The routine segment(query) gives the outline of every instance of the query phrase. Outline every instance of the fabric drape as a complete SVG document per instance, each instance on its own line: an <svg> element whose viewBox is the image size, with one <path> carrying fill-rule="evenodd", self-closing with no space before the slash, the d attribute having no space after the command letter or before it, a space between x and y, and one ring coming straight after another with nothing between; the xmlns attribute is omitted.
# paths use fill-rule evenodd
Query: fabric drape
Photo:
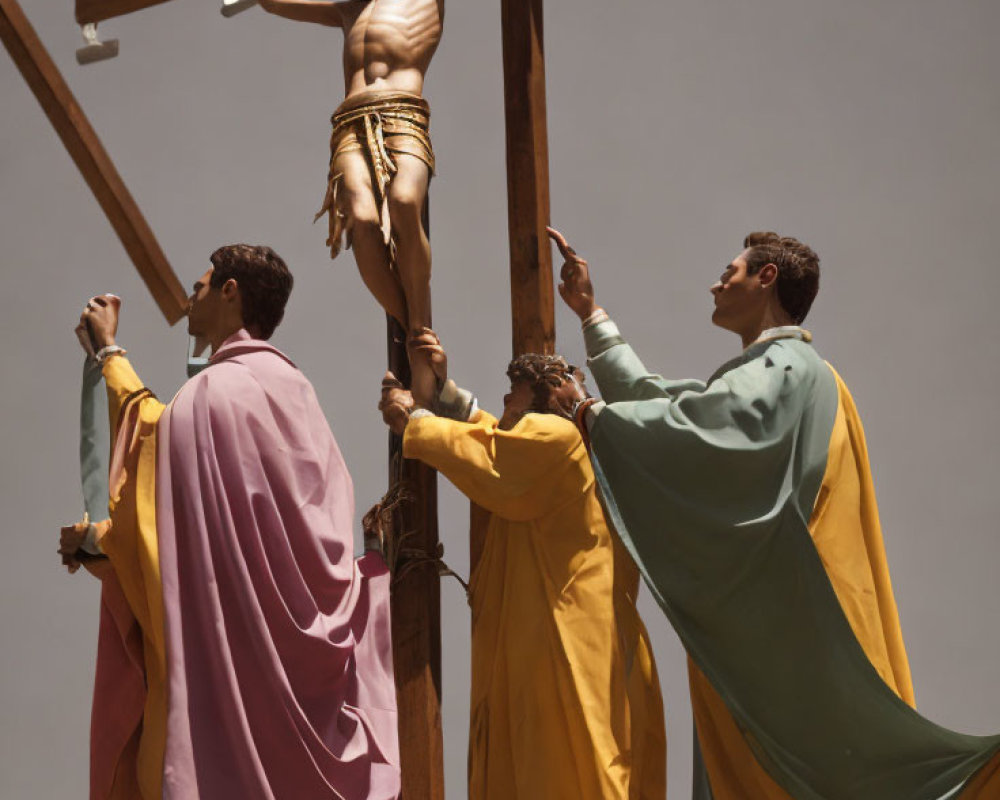
<svg viewBox="0 0 1000 800"><path fill-rule="evenodd" d="M710 755L736 732L771 781L742 795L769 798L775 783L796 800L936 800L956 791L1000 749L1000 737L969 736L949 731L921 717L893 689L912 700L874 505L862 505L871 488L862 438L850 441L853 404L841 397L836 376L807 343L786 339L754 345L707 383L667 381L648 372L609 321L587 331L590 365L608 405L599 413L591 431L595 469L611 519L698 669L691 676L697 700L699 671L730 713L734 725L716 741L701 741L713 791L721 773L712 774ZM825 499L821 495L831 456L854 459L857 496L848 520L835 492ZM868 570L864 584L875 591L877 602L845 609L867 589L853 583ZM839 414L843 414L848 441L830 448ZM825 514L830 517L809 529L814 510ZM858 636L878 645L870 658ZM859 556L859 546L868 552L853 566L843 555Z"/></svg>
<svg viewBox="0 0 1000 800"><path fill-rule="evenodd" d="M102 591L102 622L92 729L92 798L205 799L223 797L283 799L363 797L384 800L398 797L400 781L388 603L388 571L377 552L353 558L353 498L350 478L310 384L282 353L240 330L215 353L208 368L186 384L166 408L147 392L124 356L112 356L103 367L116 437L111 462L111 527L99 541L114 568Z"/></svg>
<svg viewBox="0 0 1000 800"><path fill-rule="evenodd" d="M160 502L157 509L167 641L170 703L164 771L164 799L191 800L231 796L245 798L396 798L400 784L388 606L388 572L378 553L353 558L353 490L350 477L311 385L282 353L240 331L212 356L209 367L185 384L161 418L158 466Z"/></svg>

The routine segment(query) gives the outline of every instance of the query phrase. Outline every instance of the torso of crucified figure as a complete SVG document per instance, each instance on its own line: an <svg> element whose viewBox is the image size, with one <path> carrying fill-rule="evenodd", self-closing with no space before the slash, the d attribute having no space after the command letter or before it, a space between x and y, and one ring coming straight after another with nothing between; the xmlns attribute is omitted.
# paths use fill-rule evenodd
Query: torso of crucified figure
<svg viewBox="0 0 1000 800"><path fill-rule="evenodd" d="M418 95L422 94L424 76L439 42L442 32L445 0L344 0L340 2L325 0L259 0L264 11L294 20L316 23L343 29L345 38L343 57L345 80L345 93L347 97L367 91L400 91Z"/></svg>
<svg viewBox="0 0 1000 800"><path fill-rule="evenodd" d="M425 74L441 37L443 24L444 0L351 0L339 4L345 39L343 58L346 96L374 90L402 91L421 96Z"/></svg>

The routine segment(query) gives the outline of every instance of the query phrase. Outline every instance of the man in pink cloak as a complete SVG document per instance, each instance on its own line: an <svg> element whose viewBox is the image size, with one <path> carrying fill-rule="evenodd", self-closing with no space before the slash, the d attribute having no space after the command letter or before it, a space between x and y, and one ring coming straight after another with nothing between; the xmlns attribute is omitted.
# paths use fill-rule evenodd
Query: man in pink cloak
<svg viewBox="0 0 1000 800"><path fill-rule="evenodd" d="M91 798L298 800L302 798L397 798L400 785L389 619L388 572L378 552L354 559L352 481L310 383L286 356L266 342L281 319L293 280L283 261L270 248L235 245L219 249L211 256L212 267L195 283L189 306L189 333L212 344L210 363L164 407L141 382L115 342L120 301L110 294L91 299L81 319L108 386L113 442L110 476L110 520L63 528L60 550L72 568L85 551L107 557L107 562L85 561L103 579L102 614L92 727Z"/></svg>

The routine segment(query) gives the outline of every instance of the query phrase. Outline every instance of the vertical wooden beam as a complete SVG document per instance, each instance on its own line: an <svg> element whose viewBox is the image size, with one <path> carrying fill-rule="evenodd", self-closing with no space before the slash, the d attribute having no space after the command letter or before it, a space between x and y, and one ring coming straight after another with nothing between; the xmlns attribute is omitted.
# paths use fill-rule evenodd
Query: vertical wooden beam
<svg viewBox="0 0 1000 800"><path fill-rule="evenodd" d="M157 304L169 323L173 324L185 315L187 301L186 292L168 262L153 233L82 110L16 0L0 0L0 37L94 195Z"/></svg>
<svg viewBox="0 0 1000 800"><path fill-rule="evenodd" d="M438 553L437 494L436 471L421 462L402 458L402 438L389 434L389 483L404 481L412 491L413 501L402 505L395 517L393 527L397 534L410 533L397 564L391 595L393 657L397 694L403 800L444 800L444 773L441 704L441 657L440 582L436 561ZM406 331L388 315L387 343L389 368L406 387L412 382L406 350ZM429 230L427 202L425 206L424 227Z"/></svg>
<svg viewBox="0 0 1000 800"><path fill-rule="evenodd" d="M503 54L512 324L512 351L514 355L530 352L552 354L555 346L554 298L551 252L545 228L550 223L543 20L543 0L501 0ZM480 557L489 514L473 505L470 516L470 568L474 569Z"/></svg>
<svg viewBox="0 0 1000 800"><path fill-rule="evenodd" d="M551 250L545 230L549 222L549 191L542 0L502 0L503 54L506 127L506 148L511 284L513 354L532 352L552 354L555 346L554 301Z"/></svg>

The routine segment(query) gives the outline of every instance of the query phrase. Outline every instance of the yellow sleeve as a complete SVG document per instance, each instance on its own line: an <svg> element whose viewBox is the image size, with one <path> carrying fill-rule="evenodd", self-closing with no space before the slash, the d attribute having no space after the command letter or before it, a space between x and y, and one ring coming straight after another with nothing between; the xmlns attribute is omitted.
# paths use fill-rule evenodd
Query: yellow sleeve
<svg viewBox="0 0 1000 800"><path fill-rule="evenodd" d="M136 373L127 359L122 355L112 355L103 364L102 371L108 392L109 410L112 432L116 430L118 418L127 399L135 392L144 388L144 384Z"/></svg>
<svg viewBox="0 0 1000 800"><path fill-rule="evenodd" d="M499 430L495 417L480 411L470 422L460 422L438 417L413 418L408 424L404 436L403 451L404 457L422 460L442 473L473 502L506 519L524 521L538 518L566 501L564 486L568 483L559 479L576 466L574 455L583 445L575 426L569 421L550 414L528 414L510 431Z"/></svg>
<svg viewBox="0 0 1000 800"><path fill-rule="evenodd" d="M124 356L119 354L110 356L104 363L102 370L108 393L109 414L112 437L116 437L123 408L129 399L137 392L145 388L143 383L129 362ZM144 398L143 404L151 404L158 407L153 416L158 416L159 412L165 406L153 397Z"/></svg>
<svg viewBox="0 0 1000 800"><path fill-rule="evenodd" d="M128 796L157 797L162 796L163 757L166 733L167 687L164 623L156 515L157 424L166 406L144 391L141 381L123 356L113 356L104 363L103 372L107 384L114 442L109 479L111 522L99 541L100 547L109 558L122 591L143 633L143 655L147 689L141 736L136 757L140 792Z"/></svg>

